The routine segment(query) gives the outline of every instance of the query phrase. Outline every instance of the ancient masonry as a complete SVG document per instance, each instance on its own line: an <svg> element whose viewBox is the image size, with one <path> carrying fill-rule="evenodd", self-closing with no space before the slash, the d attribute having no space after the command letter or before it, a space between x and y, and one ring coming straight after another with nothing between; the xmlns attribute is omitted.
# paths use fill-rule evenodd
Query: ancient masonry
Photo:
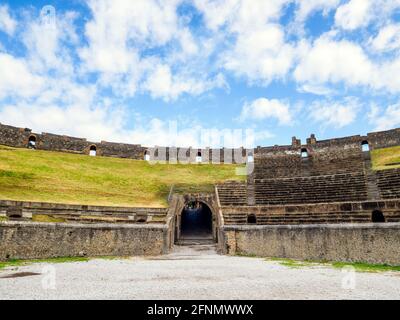
<svg viewBox="0 0 400 320"><path fill-rule="evenodd" d="M245 183L230 182L215 186L215 192L211 194L170 195L168 208L162 209L140 208L122 208L18 202L4 200L0 202L0 215L11 217L11 221L0 223L0 260L15 258L34 258L72 255L153 255L167 253L174 245L187 243L188 227L187 212L196 212L209 218L209 234L207 240L216 243L219 251L225 254L250 254L264 256L319 260L352 261L400 265L400 169L372 170L370 150L400 146L400 129L371 133L365 135L318 141L313 134L303 145L296 137L289 146L257 147L251 156L254 162L248 165L254 166ZM147 154L155 155L157 147L151 150L140 145L130 145L105 142L95 143L82 139L45 133L35 134L30 130L0 125L0 144L15 147L89 154L94 151L97 155L144 160ZM193 163L200 152L203 161L219 158L222 163L225 154L234 154L235 150L207 150L192 149L188 150L188 159ZM62 223L43 224L31 222L31 217L38 214L46 214L62 219ZM241 148L238 152L246 158L249 154ZM167 148L167 160L171 150Z"/></svg>

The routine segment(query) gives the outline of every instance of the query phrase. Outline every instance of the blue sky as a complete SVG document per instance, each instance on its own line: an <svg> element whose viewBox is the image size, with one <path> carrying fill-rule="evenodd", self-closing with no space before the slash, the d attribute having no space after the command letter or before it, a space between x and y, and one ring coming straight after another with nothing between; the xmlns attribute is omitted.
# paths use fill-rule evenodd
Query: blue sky
<svg viewBox="0 0 400 320"><path fill-rule="evenodd" d="M303 140L314 132L319 140L400 127L400 0L270 0L174 0L170 1L144 0L5 1L0 0L0 122L41 131L72 135L98 141L102 140L145 144L194 146L223 144L223 140L201 141L201 132L225 132L229 130L254 130L255 145L289 144L294 134ZM179 137L171 137L170 127L176 125ZM245 143L239 139L232 139L231 144L240 146Z"/></svg>

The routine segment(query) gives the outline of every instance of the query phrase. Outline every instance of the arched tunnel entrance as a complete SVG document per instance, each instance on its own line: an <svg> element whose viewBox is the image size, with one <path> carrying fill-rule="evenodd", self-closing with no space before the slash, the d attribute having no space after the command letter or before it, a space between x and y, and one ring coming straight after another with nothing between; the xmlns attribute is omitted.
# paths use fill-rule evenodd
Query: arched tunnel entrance
<svg viewBox="0 0 400 320"><path fill-rule="evenodd" d="M185 206L181 214L181 239L213 239L213 227L212 225L213 217L211 209L205 204L201 202L197 201L189 201Z"/></svg>

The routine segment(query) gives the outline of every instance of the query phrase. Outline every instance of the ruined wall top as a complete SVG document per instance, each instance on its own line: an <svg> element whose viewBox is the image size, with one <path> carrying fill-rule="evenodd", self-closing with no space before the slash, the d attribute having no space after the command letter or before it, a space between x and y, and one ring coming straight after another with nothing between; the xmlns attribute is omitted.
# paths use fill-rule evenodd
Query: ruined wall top
<svg viewBox="0 0 400 320"><path fill-rule="evenodd" d="M15 147L24 148L28 146L30 139L34 140L35 146L38 149L53 151L71 152L85 154L89 154L92 149L96 150L97 155L114 157L138 159L142 160L147 152L158 153L158 149L164 149L161 147L147 148L139 144L128 144L103 141L99 143L91 142L84 138L79 138L49 133L44 133L38 134L27 128L21 128L0 124L0 144ZM349 153L353 150L359 150L362 143L368 143L371 150L376 149L400 145L400 128L391 130L369 133L365 136L358 135L333 139L321 140L317 140L316 136L313 134L306 140L306 144L302 144L301 140L293 136L291 145L263 147L259 146L254 151L246 150L241 148L235 150L244 156L248 155L253 152L254 157L299 155L304 150L311 154L336 152L338 149ZM206 159L221 158L234 155L235 151L229 151L232 149L216 149L206 148L202 150L194 148L176 148L168 147L165 152L168 158L175 150L179 155L180 149L185 150L193 161L198 155L198 151L201 151L201 156Z"/></svg>

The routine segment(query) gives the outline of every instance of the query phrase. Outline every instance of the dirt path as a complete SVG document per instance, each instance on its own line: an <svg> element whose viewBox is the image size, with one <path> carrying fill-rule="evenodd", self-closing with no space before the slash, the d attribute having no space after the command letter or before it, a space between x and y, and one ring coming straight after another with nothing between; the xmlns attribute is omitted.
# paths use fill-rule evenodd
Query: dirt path
<svg viewBox="0 0 400 320"><path fill-rule="evenodd" d="M283 266L278 263L258 258L219 256L211 245L176 247L174 252L166 256L147 258L136 258L112 260L93 260L86 262L55 264L37 264L0 271L0 299L7 299L400 299L400 273L353 273L347 270L334 269L326 267L312 267L290 268Z"/></svg>

